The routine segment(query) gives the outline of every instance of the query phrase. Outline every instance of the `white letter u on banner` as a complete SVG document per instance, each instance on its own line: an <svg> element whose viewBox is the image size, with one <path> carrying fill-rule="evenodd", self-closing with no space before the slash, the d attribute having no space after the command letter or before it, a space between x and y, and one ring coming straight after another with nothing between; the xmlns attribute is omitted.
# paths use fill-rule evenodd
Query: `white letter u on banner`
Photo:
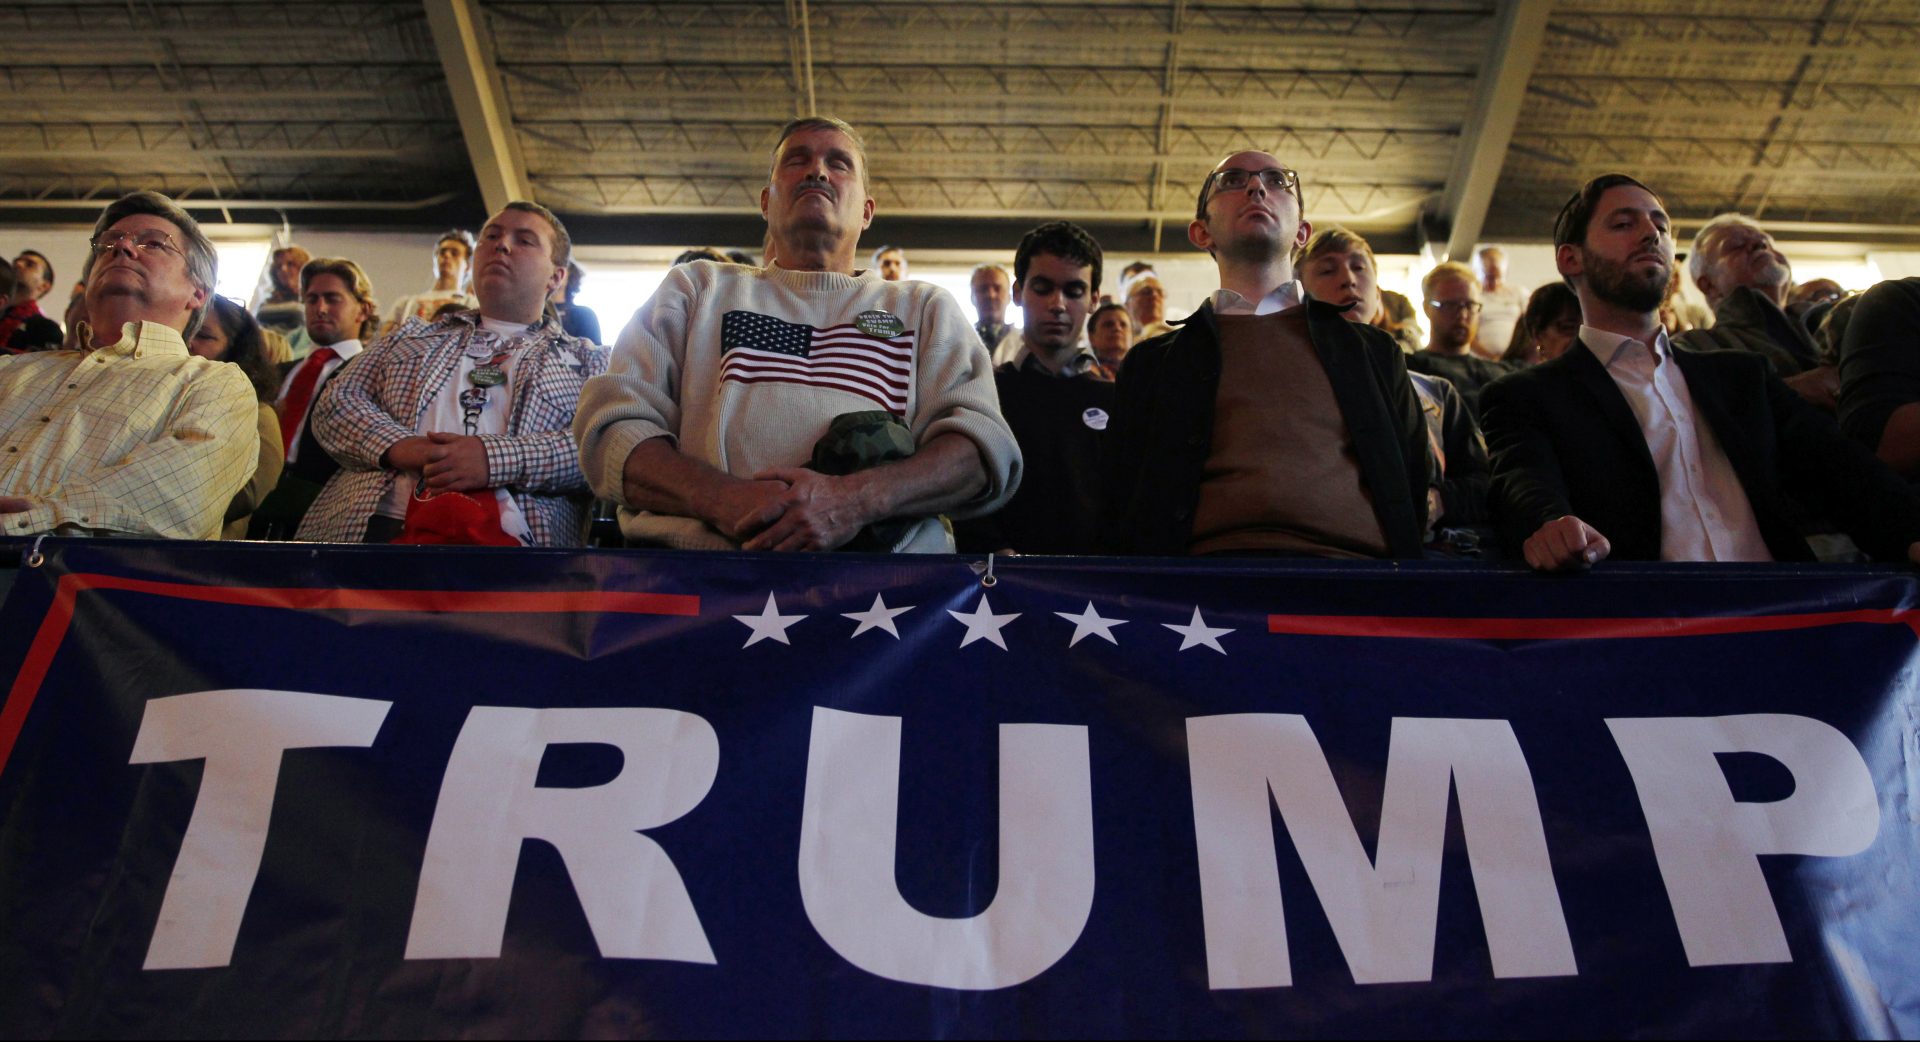
<svg viewBox="0 0 1920 1042"><path fill-rule="evenodd" d="M1060 960L1080 937L1090 914L1095 882L1089 754L1086 727L1011 723L1000 726L999 843L998 889L988 908L970 918L936 918L913 909L900 893L895 876L901 737L901 719L816 708L813 715L798 869L804 908L820 936L849 962L876 975L913 984L968 990L999 989L1029 981Z"/></svg>

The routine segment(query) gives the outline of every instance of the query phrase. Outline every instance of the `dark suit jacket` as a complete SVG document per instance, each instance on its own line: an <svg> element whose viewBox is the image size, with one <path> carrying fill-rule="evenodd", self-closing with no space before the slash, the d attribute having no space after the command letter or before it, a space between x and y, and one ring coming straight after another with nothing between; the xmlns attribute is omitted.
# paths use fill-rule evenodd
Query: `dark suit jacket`
<svg viewBox="0 0 1920 1042"><path fill-rule="evenodd" d="M1187 553L1202 474L1209 455L1221 362L1218 327L1210 301L1175 331L1142 342L1130 350L1116 385L1113 419L1106 440L1103 501L1111 518L1110 549L1118 553L1179 555ZM1383 331L1347 321L1340 307L1308 301L1309 332L1352 438L1361 475L1393 557L1420 558L1426 523L1426 492L1434 477L1423 417L1398 345Z"/></svg>
<svg viewBox="0 0 1920 1042"><path fill-rule="evenodd" d="M1494 509L1504 539L1515 552L1544 523L1570 513L1591 525L1610 541L1614 560L1659 560L1661 553L1660 487L1654 463L1629 404L1593 352L1578 343L1559 358L1506 377L1484 389L1482 423L1492 456ZM1777 560L1811 560L1813 555L1796 527L1806 508L1839 523L1863 550L1882 560L1904 560L1907 544L1920 539L1920 500L1867 450L1843 436L1832 419L1807 404L1773 374L1766 359L1755 353L1673 348L1673 359L1688 384L1697 419L1708 425L1722 447L1751 504L1762 538Z"/></svg>

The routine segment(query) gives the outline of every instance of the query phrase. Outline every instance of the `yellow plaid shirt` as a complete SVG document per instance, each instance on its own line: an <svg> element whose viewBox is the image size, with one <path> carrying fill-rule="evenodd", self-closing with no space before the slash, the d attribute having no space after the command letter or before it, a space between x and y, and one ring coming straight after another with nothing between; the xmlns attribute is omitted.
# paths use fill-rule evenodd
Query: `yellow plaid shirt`
<svg viewBox="0 0 1920 1042"><path fill-rule="evenodd" d="M63 535L117 534L217 540L228 503L250 478L258 462L257 401L252 385L238 366L191 356L178 331L155 322L127 323L120 342L88 352L43 352L0 358L0 496L25 497L32 506L24 512L0 514L0 530L9 536L51 532Z"/></svg>

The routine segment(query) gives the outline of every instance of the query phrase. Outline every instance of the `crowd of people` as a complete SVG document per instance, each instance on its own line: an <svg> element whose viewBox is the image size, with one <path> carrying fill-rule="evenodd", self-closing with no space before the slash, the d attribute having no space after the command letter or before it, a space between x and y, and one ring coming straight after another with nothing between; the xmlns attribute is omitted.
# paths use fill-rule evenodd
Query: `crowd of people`
<svg viewBox="0 0 1920 1042"><path fill-rule="evenodd" d="M1217 269L1217 289L1189 316L1170 318L1165 285L1147 263L1129 264L1109 290L1102 247L1084 227L1050 220L1022 238L1007 268L983 264L970 276L972 314L942 288L912 278L904 249L859 247L874 214L863 141L848 124L814 116L784 126L770 158L763 257L689 249L607 347L596 314L573 303L581 277L563 221L536 202L510 202L475 234L450 230L435 243L433 285L383 308L359 264L286 245L271 257L271 290L253 312L214 293L215 251L193 219L165 196L139 191L105 207L63 328L40 309L57 279L44 254L25 250L0 277L0 530L7 534L563 547L594 543L686 549L1522 559L1537 570L1581 569L1601 560L1920 560L1920 279L1893 280L1851 296L1825 279L1798 285L1764 226L1736 213L1713 218L1692 238L1684 272L1658 191L1623 173L1591 179L1569 199L1551 228L1559 280L1528 293L1510 283L1499 249L1425 273L1418 304L1383 288L1366 238L1336 225L1315 229L1303 211L1302 174L1261 150L1225 156L1201 184L1187 235ZM1712 308L1698 315L1679 292L1684 278Z"/></svg>

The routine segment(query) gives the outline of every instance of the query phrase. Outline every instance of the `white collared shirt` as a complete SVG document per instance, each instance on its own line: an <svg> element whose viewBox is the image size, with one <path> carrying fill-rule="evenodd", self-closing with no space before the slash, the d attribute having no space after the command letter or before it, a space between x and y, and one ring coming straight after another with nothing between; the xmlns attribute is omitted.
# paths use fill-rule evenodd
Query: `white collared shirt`
<svg viewBox="0 0 1920 1042"><path fill-rule="evenodd" d="M1031 358L1051 375L1066 377L1076 377L1098 368L1098 360L1084 339L1075 345L1075 351L1058 370L1053 369L1037 358L1036 353L1022 339L1020 347L1010 360L1016 368L1025 368L1027 361Z"/></svg>
<svg viewBox="0 0 1920 1042"><path fill-rule="evenodd" d="M359 339L348 339L329 345L315 345L316 352L322 346L330 347L337 357L325 361L315 382L314 400L318 398L319 390L340 366L361 352L363 345ZM276 407L282 407L295 378L304 367L310 363L312 354L289 370L281 385L275 400ZM307 426L308 416L303 414L296 426L286 453L286 463L297 461L299 444ZM307 411L310 416L312 400Z"/></svg>
<svg viewBox="0 0 1920 1042"><path fill-rule="evenodd" d="M1025 359L1031 352L1026 346L1023 328L1011 328L1005 337L992 348L991 361L993 368L1012 362L1017 367L1024 364ZM1083 329L1076 342L1077 351L1092 357L1091 345Z"/></svg>
<svg viewBox="0 0 1920 1042"><path fill-rule="evenodd" d="M1651 347L1642 341L1581 325L1578 339L1601 363L1633 411L1656 469L1660 486L1661 559L1669 561L1773 561L1761 535L1748 498L1712 428L1698 419L1683 372L1674 363L1665 329L1659 330Z"/></svg>
<svg viewBox="0 0 1920 1042"><path fill-rule="evenodd" d="M1279 312L1298 305L1304 301L1305 297L1301 284L1295 279L1282 284L1255 304L1235 291L1223 288L1216 291L1211 298L1216 315L1249 315L1260 316Z"/></svg>

